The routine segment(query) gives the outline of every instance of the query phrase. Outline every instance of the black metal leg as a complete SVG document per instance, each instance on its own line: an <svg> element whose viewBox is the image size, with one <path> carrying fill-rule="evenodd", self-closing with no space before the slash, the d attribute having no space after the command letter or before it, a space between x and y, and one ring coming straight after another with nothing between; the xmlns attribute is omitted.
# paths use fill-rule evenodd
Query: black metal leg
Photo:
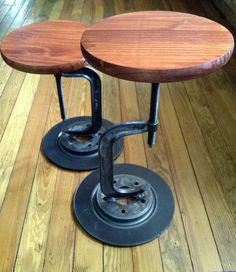
<svg viewBox="0 0 236 272"><path fill-rule="evenodd" d="M158 122L158 108L159 102L160 88L160 84L158 83L153 83L152 86L151 92L150 111L149 120L149 124L153 126L153 131L150 130L148 134L148 144L151 148L155 143L156 139L156 133Z"/></svg>
<svg viewBox="0 0 236 272"><path fill-rule="evenodd" d="M153 84L150 105L150 113L148 122L128 122L113 126L102 135L99 145L100 165L100 169L95 171L86 178L78 188L75 193L74 200L74 210L77 219L84 229L94 237L108 244L123 246L129 246L141 244L149 241L159 236L169 225L172 219L174 211L174 201L171 191L166 183L160 176L148 169L140 166L128 164L123 164L113 165L113 146L117 140L125 136L147 132L149 133L148 143L151 147L155 141L155 137L158 124L158 118L159 84ZM94 228L94 222L96 222L96 226Z"/></svg>
<svg viewBox="0 0 236 272"><path fill-rule="evenodd" d="M92 133L96 133L101 127L102 123L102 118L101 103L102 99L101 90L101 81L99 76L92 68L88 67L84 67L79 70L80 71L69 73L63 73L62 76L67 77L79 77L87 79L90 83L91 95L91 106L92 110L91 119L91 124L83 130L76 129L74 128L67 131L66 132L72 136L83 135L88 135Z"/></svg>
<svg viewBox="0 0 236 272"><path fill-rule="evenodd" d="M100 181L102 192L108 197L119 197L130 196L134 195L143 191L141 185L134 188L123 188L119 189L114 187L113 166L113 162L112 158L113 154L113 145L115 141L122 137L130 135L139 134L139 133L148 132L149 128L149 122L128 122L114 126L104 133L100 140L99 148L100 162Z"/></svg>
<svg viewBox="0 0 236 272"><path fill-rule="evenodd" d="M58 166L72 170L87 170L96 168L99 166L98 151L98 146L99 140L102 134L114 124L102 118L101 99L102 99L101 92L101 81L99 75L91 68L86 66L75 72L69 73L64 73L60 75L55 75L60 109L62 121L51 129L44 138L43 147L44 152L48 159ZM74 117L67 120L61 78L63 77L82 77L89 81L91 93L91 107L92 111L91 116ZM119 155L123 148L123 143L121 139L114 146L114 159Z"/></svg>
<svg viewBox="0 0 236 272"><path fill-rule="evenodd" d="M61 116L62 120L65 120L66 118L66 112L64 100L64 94L61 82L61 75L55 75L57 90L59 103Z"/></svg>

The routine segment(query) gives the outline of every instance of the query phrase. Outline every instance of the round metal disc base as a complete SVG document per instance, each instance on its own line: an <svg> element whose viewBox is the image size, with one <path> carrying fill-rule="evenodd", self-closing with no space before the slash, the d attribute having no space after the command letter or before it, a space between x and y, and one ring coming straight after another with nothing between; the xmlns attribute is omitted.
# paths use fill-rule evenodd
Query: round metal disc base
<svg viewBox="0 0 236 272"><path fill-rule="evenodd" d="M105 243L118 246L132 246L142 244L150 241L161 235L170 224L174 213L174 201L171 190L164 180L160 176L148 169L140 166L129 164L116 164L114 167L114 187L122 189L129 189L136 186L144 186L145 191L132 197L120 198L113 197L109 198L103 194L100 188L99 177L99 170L96 170L89 175L76 190L73 203L75 215L81 226L93 237Z"/></svg>
<svg viewBox="0 0 236 272"><path fill-rule="evenodd" d="M67 131L71 129L79 129L84 130L90 123L91 117L84 116L82 117L76 117L64 120L56 125L48 131L43 140L42 145L42 149L47 158L53 163L58 166L66 169L73 170L88 170L98 168L99 164L98 150L98 146L99 140L102 134L109 128L113 126L113 124L107 120L103 119L101 129L96 133L90 135L74 137L73 139L70 135L62 131ZM121 152L123 148L123 140L119 139L114 145L113 149L114 159L118 157Z"/></svg>

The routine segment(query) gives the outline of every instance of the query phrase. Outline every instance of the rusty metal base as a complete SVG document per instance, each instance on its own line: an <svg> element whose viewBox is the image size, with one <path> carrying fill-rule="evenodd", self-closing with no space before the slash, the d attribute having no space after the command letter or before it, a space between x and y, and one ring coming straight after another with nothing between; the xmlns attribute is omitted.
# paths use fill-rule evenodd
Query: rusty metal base
<svg viewBox="0 0 236 272"><path fill-rule="evenodd" d="M68 133L64 132L70 129L77 129L82 131L89 125L91 121L91 117L83 116L85 117L76 117L68 119L59 123L52 128L48 132L45 136L42 143L42 150L45 155L51 162L60 167L71 170L88 170L98 168L99 164L98 146L99 140L102 134L109 128L113 126L112 123L104 119L102 121L102 125L99 131L93 134L71 137ZM123 140L121 139L114 144L113 155L114 153L113 159L117 158L123 149Z"/></svg>

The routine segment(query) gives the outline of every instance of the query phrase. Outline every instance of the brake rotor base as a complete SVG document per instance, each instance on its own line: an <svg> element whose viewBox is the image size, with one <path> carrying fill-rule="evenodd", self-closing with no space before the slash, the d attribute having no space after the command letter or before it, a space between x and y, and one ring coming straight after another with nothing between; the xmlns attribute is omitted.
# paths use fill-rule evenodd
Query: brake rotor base
<svg viewBox="0 0 236 272"><path fill-rule="evenodd" d="M160 236L169 226L173 217L174 211L174 201L171 190L164 180L159 175L148 169L140 166L129 164L118 164L114 166L114 187L122 189L131 189L136 186L142 185L144 188L148 188L143 192L131 197L108 197L103 194L100 188L99 177L99 170L96 170L87 177L77 189L75 193L73 202L74 212L77 220L84 230L96 239L108 244L119 246L134 246L148 242Z"/></svg>
<svg viewBox="0 0 236 272"><path fill-rule="evenodd" d="M106 130L114 125L108 120L102 119L102 125L99 131L93 134L84 136L71 137L68 133L64 132L73 129L80 129L82 130L89 126L91 121L91 117L84 116L82 117L76 117L67 119L59 123L49 130L45 136L42 143L42 148L43 152L48 159L53 163L59 167L71 170L88 170L98 168L99 166L98 144L101 136ZM121 139L114 144L113 150L113 159L117 158L123 149L123 140Z"/></svg>

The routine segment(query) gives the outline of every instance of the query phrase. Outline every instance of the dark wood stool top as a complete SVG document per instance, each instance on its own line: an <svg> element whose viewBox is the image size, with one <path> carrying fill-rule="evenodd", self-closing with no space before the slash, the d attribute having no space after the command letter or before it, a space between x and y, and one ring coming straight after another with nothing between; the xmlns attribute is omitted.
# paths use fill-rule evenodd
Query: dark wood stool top
<svg viewBox="0 0 236 272"><path fill-rule="evenodd" d="M24 26L12 32L5 37L1 45L1 54L6 63L14 68L28 73L47 74L56 74L64 72L71 72L77 70L85 65L85 60L82 55L80 48L80 42L82 34L86 28L86 26L80 22L74 21L55 20L53 21L45 21Z"/></svg>
<svg viewBox="0 0 236 272"><path fill-rule="evenodd" d="M209 73L223 66L229 59L232 54L234 46L233 36L225 27L211 20L190 14L164 11L146 11L142 12L127 13L107 18L87 28L82 37L82 52L88 62L97 69L107 74L120 78L134 81L149 82L165 82L189 79Z"/></svg>

